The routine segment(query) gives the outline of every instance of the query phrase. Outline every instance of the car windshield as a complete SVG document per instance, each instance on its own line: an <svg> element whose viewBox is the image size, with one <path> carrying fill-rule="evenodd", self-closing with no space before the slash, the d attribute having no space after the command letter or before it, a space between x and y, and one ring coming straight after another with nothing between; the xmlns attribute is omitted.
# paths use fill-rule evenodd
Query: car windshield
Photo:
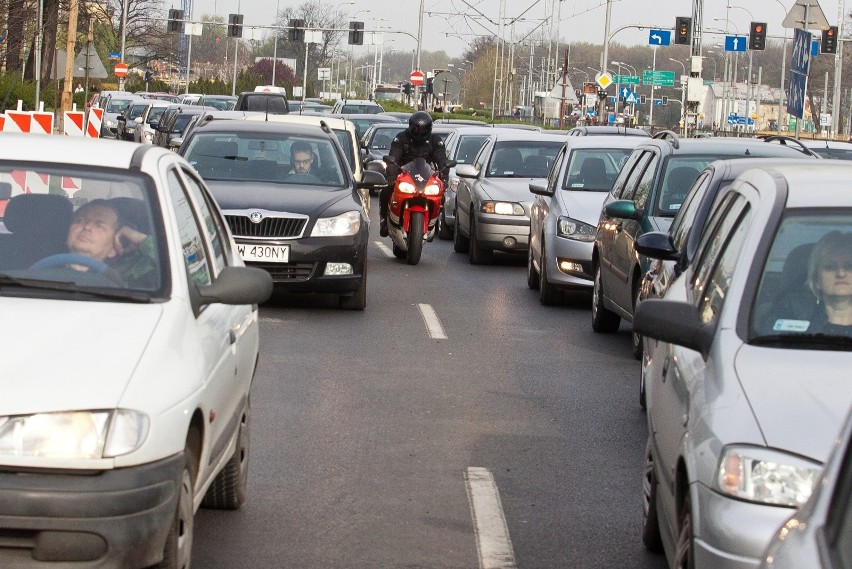
<svg viewBox="0 0 852 569"><path fill-rule="evenodd" d="M393 140L397 134L403 130L402 128L392 128L390 129L376 129L370 142L369 149L382 150L388 150L390 147Z"/></svg>
<svg viewBox="0 0 852 569"><path fill-rule="evenodd" d="M717 156L707 156L685 155L683 156L671 156L665 163L663 172L658 187L655 215L674 217L680 208L690 188L702 170L711 162L721 157Z"/></svg>
<svg viewBox="0 0 852 569"><path fill-rule="evenodd" d="M550 166L564 143L555 141L516 140L499 142L495 144L486 177L519 177L542 178L547 177Z"/></svg>
<svg viewBox="0 0 852 569"><path fill-rule="evenodd" d="M852 211L832 213L822 211L815 213L794 213L786 215L775 235L762 273L750 322L750 342L770 346L799 347L805 349L852 349L852 230Z"/></svg>
<svg viewBox="0 0 852 569"><path fill-rule="evenodd" d="M377 105L354 105L348 104L344 105L341 112L344 114L378 114L383 112L383 108Z"/></svg>
<svg viewBox="0 0 852 569"><path fill-rule="evenodd" d="M106 113L113 113L120 114L132 103L132 99L110 99L105 110Z"/></svg>
<svg viewBox="0 0 852 569"><path fill-rule="evenodd" d="M344 186L346 178L343 169L348 166L339 160L336 149L331 140L320 138L289 136L283 133L240 132L236 133L197 133L188 143L184 156L206 180L235 180L253 182L267 182L286 185L295 184L320 188Z"/></svg>
<svg viewBox="0 0 852 569"><path fill-rule="evenodd" d="M192 119L196 116L195 113L189 114L188 112L183 114L179 114L175 119L170 132L173 133L179 133L183 131L187 126Z"/></svg>
<svg viewBox="0 0 852 569"><path fill-rule="evenodd" d="M119 171L84 169L70 165L35 169L19 164L0 163L0 292L5 295L32 294L32 290L74 292L87 291L90 295L79 297L87 299L105 295L113 298L149 298L152 293L162 293L168 266L161 245L162 228L156 223L158 207L154 202L150 179L128 170Z"/></svg>
<svg viewBox="0 0 852 569"><path fill-rule="evenodd" d="M141 116L148 105L148 103L144 103L142 104L134 104L130 107L127 118L131 120L137 118Z"/></svg>
<svg viewBox="0 0 852 569"><path fill-rule="evenodd" d="M577 190L607 192L611 190L621 168L631 154L632 149L604 149L596 148L592 149L575 150L570 154L568 167L561 187L565 190Z"/></svg>
<svg viewBox="0 0 852 569"><path fill-rule="evenodd" d="M460 135L455 148L455 156L450 158L455 159L458 164L471 164L484 144L488 139L488 135Z"/></svg>
<svg viewBox="0 0 852 569"><path fill-rule="evenodd" d="M167 107L157 107L155 106L150 109L146 120L150 123L158 122L160 118L163 114L166 108Z"/></svg>
<svg viewBox="0 0 852 569"><path fill-rule="evenodd" d="M842 148L830 148L818 146L814 146L809 148L811 150L822 158L846 160L852 160L852 149Z"/></svg>

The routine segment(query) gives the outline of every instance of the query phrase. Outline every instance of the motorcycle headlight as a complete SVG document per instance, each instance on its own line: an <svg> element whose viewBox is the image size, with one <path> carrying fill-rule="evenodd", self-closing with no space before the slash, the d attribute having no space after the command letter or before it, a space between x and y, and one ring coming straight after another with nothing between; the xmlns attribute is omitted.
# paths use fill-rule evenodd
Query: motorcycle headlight
<svg viewBox="0 0 852 569"><path fill-rule="evenodd" d="M148 434L149 422L148 416L135 411L120 409L48 413L0 418L0 456L24 456L75 459L96 459L114 457L132 452L141 446Z"/></svg>
<svg viewBox="0 0 852 569"><path fill-rule="evenodd" d="M104 123L107 127L113 128L117 127L117 121L109 120L105 120Z"/></svg>
<svg viewBox="0 0 852 569"><path fill-rule="evenodd" d="M424 189L424 195L429 195L433 196L440 195L441 189L439 185L435 184L428 184Z"/></svg>
<svg viewBox="0 0 852 569"><path fill-rule="evenodd" d="M557 223L557 236L585 242L591 242L595 240L596 231L596 227L566 216L560 216Z"/></svg>
<svg viewBox="0 0 852 569"><path fill-rule="evenodd" d="M756 447L732 446L725 449L720 459L717 481L719 489L725 494L741 499L760 503L792 507L799 507L808 499L814 487L816 480L822 469L822 465L784 452Z"/></svg>
<svg viewBox="0 0 852 569"><path fill-rule="evenodd" d="M324 218L319 218L315 224L311 234L312 237L333 237L354 235L357 234L360 228L360 213L356 211L350 211L334 217Z"/></svg>
<svg viewBox="0 0 852 569"><path fill-rule="evenodd" d="M484 213L504 215L525 215L523 207L521 204L509 202L504 202L486 201L482 203L481 210Z"/></svg>
<svg viewBox="0 0 852 569"><path fill-rule="evenodd" d="M410 194L416 194L416 188L413 184L409 182L403 181L398 184L398 189L401 193Z"/></svg>

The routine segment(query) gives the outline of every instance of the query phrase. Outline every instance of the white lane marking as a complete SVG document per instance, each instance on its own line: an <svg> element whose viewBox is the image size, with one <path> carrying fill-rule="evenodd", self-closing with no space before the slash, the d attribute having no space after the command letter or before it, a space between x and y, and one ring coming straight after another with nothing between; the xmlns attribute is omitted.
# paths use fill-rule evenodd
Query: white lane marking
<svg viewBox="0 0 852 569"><path fill-rule="evenodd" d="M389 257L393 258L394 256L392 250L383 243L379 241L377 241L373 243Z"/></svg>
<svg viewBox="0 0 852 569"><path fill-rule="evenodd" d="M431 305L427 304L417 304L432 339L447 339L447 337L439 319Z"/></svg>
<svg viewBox="0 0 852 569"><path fill-rule="evenodd" d="M480 569L513 569L517 567L509 534L498 490L492 474L487 468L477 467L468 467L465 473L466 486L476 537L480 563Z"/></svg>

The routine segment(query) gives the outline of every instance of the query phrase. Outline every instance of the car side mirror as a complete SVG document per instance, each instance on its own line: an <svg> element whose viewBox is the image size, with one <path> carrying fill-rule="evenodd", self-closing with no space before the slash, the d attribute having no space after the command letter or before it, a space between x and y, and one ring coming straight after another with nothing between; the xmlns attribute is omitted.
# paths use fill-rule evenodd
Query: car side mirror
<svg viewBox="0 0 852 569"><path fill-rule="evenodd" d="M604 211L608 217L638 220L643 216L644 212L641 208L637 208L635 202L628 200L616 200L606 205Z"/></svg>
<svg viewBox="0 0 852 569"><path fill-rule="evenodd" d="M674 261L679 260L680 255L673 243L671 234L664 232L654 231L645 233L637 237L635 243L635 248L637 252L648 257L665 261Z"/></svg>
<svg viewBox="0 0 852 569"><path fill-rule="evenodd" d="M142 123L142 118L140 117L136 117L134 120L134 121L137 125L141 125Z"/></svg>
<svg viewBox="0 0 852 569"><path fill-rule="evenodd" d="M552 197L555 192L549 189L546 184L534 183L529 183L529 189L531 193L547 197Z"/></svg>
<svg viewBox="0 0 852 569"><path fill-rule="evenodd" d="M177 149L181 146L183 142L183 138L181 137L175 137L170 140L169 140L168 144L169 148Z"/></svg>
<svg viewBox="0 0 852 569"><path fill-rule="evenodd" d="M265 270L254 267L244 267L228 266L223 269L214 282L209 285L196 287L198 303L199 307L208 304L218 303L229 305L251 305L263 303L271 296L273 289L273 282L270 274Z"/></svg>
<svg viewBox="0 0 852 569"><path fill-rule="evenodd" d="M455 167L455 172L457 176L467 178L474 178L478 177L480 171L471 164L460 164Z"/></svg>
<svg viewBox="0 0 852 569"><path fill-rule="evenodd" d="M370 189L374 188L378 186L383 186L387 184L386 178L382 173L371 170L363 170L361 181L356 183L356 187L359 189L363 188Z"/></svg>
<svg viewBox="0 0 852 569"><path fill-rule="evenodd" d="M645 299L636 306L633 324L633 331L645 336L698 351L706 358L713 343L714 327L712 323L703 323L700 318L697 307L692 304L661 299Z"/></svg>

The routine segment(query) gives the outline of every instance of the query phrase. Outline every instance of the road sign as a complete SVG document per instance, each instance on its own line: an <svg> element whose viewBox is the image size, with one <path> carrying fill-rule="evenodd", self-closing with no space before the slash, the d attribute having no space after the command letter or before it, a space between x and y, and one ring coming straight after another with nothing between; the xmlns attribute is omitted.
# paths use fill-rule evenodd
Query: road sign
<svg viewBox="0 0 852 569"><path fill-rule="evenodd" d="M596 82L603 89L605 89L614 82L612 76L607 72L603 73L598 73L595 78Z"/></svg>
<svg viewBox="0 0 852 569"><path fill-rule="evenodd" d="M128 68L127 64L123 63L117 63L114 69L114 73L116 77L122 78L126 76L128 72Z"/></svg>
<svg viewBox="0 0 852 569"><path fill-rule="evenodd" d="M675 72L671 71L662 71L656 70L652 71L648 70L643 70L643 84L652 84L657 86L674 87Z"/></svg>
<svg viewBox="0 0 852 569"><path fill-rule="evenodd" d="M620 88L619 92L619 96L623 98L626 98L632 94L634 92L628 87L625 86Z"/></svg>
<svg viewBox="0 0 852 569"><path fill-rule="evenodd" d="M748 39L746 36L725 36L725 51L741 52L745 52L746 50Z"/></svg>
<svg viewBox="0 0 852 569"><path fill-rule="evenodd" d="M787 113L800 119L803 118L804 110L805 92L807 79L807 75L796 72L791 72L788 82L787 91Z"/></svg>
<svg viewBox="0 0 852 569"><path fill-rule="evenodd" d="M811 57L816 57L819 55L820 51L820 41L814 38L811 42L811 54L810 52Z"/></svg>
<svg viewBox="0 0 852 569"><path fill-rule="evenodd" d="M615 82L619 84L636 84L636 85L640 84L640 79L638 75L615 75Z"/></svg>
<svg viewBox="0 0 852 569"><path fill-rule="evenodd" d="M818 0L797 0L788 13L782 23L782 27L790 29L802 29L805 18L806 7L809 20L804 27L806 29L825 29L829 27L829 24Z"/></svg>
<svg viewBox="0 0 852 569"><path fill-rule="evenodd" d="M797 28L794 32L794 42L791 61L790 62L790 71L807 75L809 69L810 57L810 50L812 42L812 33Z"/></svg>
<svg viewBox="0 0 852 569"><path fill-rule="evenodd" d="M648 44L654 46L666 46L670 45L671 41L671 30L651 29L649 32L649 37Z"/></svg>
<svg viewBox="0 0 852 569"><path fill-rule="evenodd" d="M409 81L412 85L417 86L423 85L425 77L423 71L416 70L411 72L410 76Z"/></svg>
<svg viewBox="0 0 852 569"><path fill-rule="evenodd" d="M108 54L108 58L111 59L120 60L121 58L121 52L109 52Z"/></svg>
<svg viewBox="0 0 852 569"><path fill-rule="evenodd" d="M625 98L625 103L630 104L635 104L639 102L639 99L635 93L631 92L631 94L626 97Z"/></svg>

